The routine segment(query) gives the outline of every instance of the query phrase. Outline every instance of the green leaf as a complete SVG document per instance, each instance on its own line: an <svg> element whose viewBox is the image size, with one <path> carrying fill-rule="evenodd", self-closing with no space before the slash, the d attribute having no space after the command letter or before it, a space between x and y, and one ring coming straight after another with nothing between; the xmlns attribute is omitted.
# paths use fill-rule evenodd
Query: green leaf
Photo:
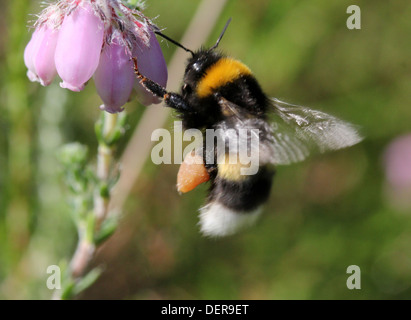
<svg viewBox="0 0 411 320"><path fill-rule="evenodd" d="M95 132L97 139L98 142L100 143L104 143L103 132L104 117L104 113L102 112L99 119L96 121L95 126Z"/></svg>
<svg viewBox="0 0 411 320"><path fill-rule="evenodd" d="M96 268L94 269L93 269L89 272L75 284L72 292L74 296L77 295L85 290L95 283L95 281L99 278L103 271L102 268Z"/></svg>
<svg viewBox="0 0 411 320"><path fill-rule="evenodd" d="M109 187L107 183L102 183L100 186L99 193L101 197L105 199L109 199L110 195L110 192Z"/></svg>
<svg viewBox="0 0 411 320"><path fill-rule="evenodd" d="M92 211L88 213L86 225L86 236L85 234L86 239L89 243L93 243L94 238L95 220L94 212Z"/></svg>
<svg viewBox="0 0 411 320"><path fill-rule="evenodd" d="M110 136L105 137L105 142L107 146L112 146L117 143L120 138L124 135L125 131L125 127L127 118L127 113L123 112L118 115L116 123L115 128Z"/></svg>
<svg viewBox="0 0 411 320"><path fill-rule="evenodd" d="M144 1L138 0L126 0L124 1L123 1L128 8L129 6L129 8L141 11L145 9Z"/></svg>
<svg viewBox="0 0 411 320"><path fill-rule="evenodd" d="M96 235L95 234L94 242L97 246L98 245L102 243L108 239L116 230L118 226L118 219L115 217L110 217L103 221L103 222L100 229Z"/></svg>
<svg viewBox="0 0 411 320"><path fill-rule="evenodd" d="M67 168L72 167L84 167L87 161L88 150L87 146L81 144L77 142L73 142L75 143L70 143L65 145L61 147L58 153L58 158L61 163Z"/></svg>
<svg viewBox="0 0 411 320"><path fill-rule="evenodd" d="M74 293L75 283L72 281L66 281L66 282L63 288L62 289L61 300L70 300L76 294Z"/></svg>

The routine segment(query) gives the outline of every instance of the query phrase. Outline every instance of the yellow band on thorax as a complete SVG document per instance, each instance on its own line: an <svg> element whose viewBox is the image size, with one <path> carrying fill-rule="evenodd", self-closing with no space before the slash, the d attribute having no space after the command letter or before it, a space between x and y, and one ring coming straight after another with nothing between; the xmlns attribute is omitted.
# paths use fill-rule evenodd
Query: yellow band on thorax
<svg viewBox="0 0 411 320"><path fill-rule="evenodd" d="M207 70L205 75L199 82L197 86L197 93L200 98L204 98L211 94L212 94L213 90L237 79L241 76L246 75L251 75L251 70L247 66L240 62L231 58L221 58Z"/></svg>

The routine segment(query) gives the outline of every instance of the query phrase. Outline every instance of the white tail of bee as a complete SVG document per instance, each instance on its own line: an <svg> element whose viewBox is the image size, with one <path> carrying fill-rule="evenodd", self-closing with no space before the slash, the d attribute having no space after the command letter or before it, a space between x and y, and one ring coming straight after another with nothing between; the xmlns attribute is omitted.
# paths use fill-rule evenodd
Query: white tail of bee
<svg viewBox="0 0 411 320"><path fill-rule="evenodd" d="M262 206L253 211L247 212L239 212L229 208L217 202L212 202L200 209L200 222L199 220L200 229L203 235L213 237L220 237L232 235L244 227L249 226L255 223L262 211Z"/></svg>

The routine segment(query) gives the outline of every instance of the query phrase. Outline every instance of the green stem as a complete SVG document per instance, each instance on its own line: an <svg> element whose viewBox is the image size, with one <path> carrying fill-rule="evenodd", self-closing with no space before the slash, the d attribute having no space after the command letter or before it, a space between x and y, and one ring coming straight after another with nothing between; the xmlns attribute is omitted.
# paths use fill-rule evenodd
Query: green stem
<svg viewBox="0 0 411 320"><path fill-rule="evenodd" d="M79 239L77 248L71 260L69 274L71 281L68 283L78 283L84 278L86 270L97 249L98 245L95 241L95 235L99 234L102 225L105 221L108 215L108 206L110 198L110 189L109 182L111 170L113 162L113 155L117 139L112 137L119 137L118 131L121 130L124 121L115 114L111 114L103 111L102 118L102 122L97 124L97 136L99 143L97 153L97 162L96 175L97 181L94 192L93 206L93 210L86 214L86 219L77 219L77 226Z"/></svg>
<svg viewBox="0 0 411 320"><path fill-rule="evenodd" d="M94 203L94 212L96 219L96 228L99 229L101 224L107 216L108 212L108 207L110 196L108 189L110 170L113 159L113 146L106 143L115 133L117 129L117 122L118 118L117 114L113 114L105 112L103 119L102 138L99 142L97 160L97 177L99 181L99 187L95 194Z"/></svg>

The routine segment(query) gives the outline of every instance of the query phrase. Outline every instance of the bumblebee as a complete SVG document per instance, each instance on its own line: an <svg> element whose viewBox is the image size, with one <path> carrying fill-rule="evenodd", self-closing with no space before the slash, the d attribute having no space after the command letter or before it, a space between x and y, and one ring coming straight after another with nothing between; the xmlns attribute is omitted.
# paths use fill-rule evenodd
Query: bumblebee
<svg viewBox="0 0 411 320"><path fill-rule="evenodd" d="M209 150L204 142L202 152L192 153L185 157L178 174L177 187L180 192L188 192L204 181L210 181L210 186L205 206L200 209L199 223L201 231L206 236L219 237L233 234L245 226L253 223L261 213L264 204L269 197L276 166L290 164L304 160L311 153L339 149L354 145L362 139L353 125L328 114L301 106L293 105L268 96L264 92L250 69L241 62L220 52L217 48L228 26L230 19L225 26L215 45L208 49L203 48L194 52L158 31L155 32L191 54L186 66L181 93L170 92L146 77L139 72L137 62L134 58L135 72L140 81L146 89L164 100L166 106L173 108L182 121L184 129L195 128L204 132L208 129L217 130L226 147L230 144L233 134L243 129L255 129L258 135L258 146L249 145L250 135L238 140L238 144L248 144L246 149L257 148L258 171L251 175L243 175L242 170L248 165L228 161L229 149L225 147L222 159L216 159L218 155L215 149ZM200 162L192 162L193 158L200 158Z"/></svg>

